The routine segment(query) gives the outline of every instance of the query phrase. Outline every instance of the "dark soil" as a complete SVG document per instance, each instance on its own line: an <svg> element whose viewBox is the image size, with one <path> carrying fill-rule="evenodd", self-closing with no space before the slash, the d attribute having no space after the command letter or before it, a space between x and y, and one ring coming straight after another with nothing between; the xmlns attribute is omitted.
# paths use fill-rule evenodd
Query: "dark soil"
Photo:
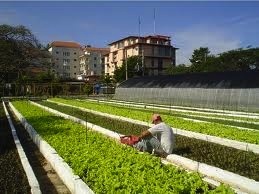
<svg viewBox="0 0 259 194"><path fill-rule="evenodd" d="M10 114L17 133L26 155L32 168L39 183L41 191L44 194L59 194L57 193L67 194L71 192L68 189L64 184L55 171L49 163L44 157L41 153L36 145L35 145L27 132L19 121L12 113L8 107L9 114Z"/></svg>
<svg viewBox="0 0 259 194"><path fill-rule="evenodd" d="M30 193L30 188L26 175L24 171L17 151L14 142L9 125L8 121L5 115L2 103L1 102L0 109L0 192L1 194L18 193Z"/></svg>

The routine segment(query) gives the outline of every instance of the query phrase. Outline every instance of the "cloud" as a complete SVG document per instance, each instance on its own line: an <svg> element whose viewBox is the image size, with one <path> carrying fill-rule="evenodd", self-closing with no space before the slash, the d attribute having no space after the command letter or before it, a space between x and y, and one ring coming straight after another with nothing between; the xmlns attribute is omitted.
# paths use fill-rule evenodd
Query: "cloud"
<svg viewBox="0 0 259 194"><path fill-rule="evenodd" d="M175 46L179 48L179 50L177 50L177 64L185 63L186 64L190 64L189 59L190 59L194 49L196 49L200 47L208 47L211 52L211 54L219 54L219 53L233 49L239 48L241 44L241 42L238 37L233 36L233 34L227 30L219 27L217 26L213 27L209 26L195 26L186 29L177 33L175 33L174 38L174 40Z"/></svg>
<svg viewBox="0 0 259 194"><path fill-rule="evenodd" d="M238 16L227 19L225 23L227 25L234 25L232 26L241 25L248 25L255 24L259 22L259 18L258 16L246 15L241 15L243 16Z"/></svg>

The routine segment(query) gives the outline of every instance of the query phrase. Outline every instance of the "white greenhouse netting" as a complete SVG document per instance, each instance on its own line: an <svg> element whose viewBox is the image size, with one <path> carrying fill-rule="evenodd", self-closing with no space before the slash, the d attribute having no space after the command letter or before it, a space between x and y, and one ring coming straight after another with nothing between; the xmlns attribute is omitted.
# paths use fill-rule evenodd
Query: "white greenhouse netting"
<svg viewBox="0 0 259 194"><path fill-rule="evenodd" d="M139 102L173 105L188 106L219 109L234 110L257 112L259 111L259 74L258 70L253 72L239 72L217 73L190 74L170 76L139 77L128 80L122 83L116 90L114 99Z"/></svg>

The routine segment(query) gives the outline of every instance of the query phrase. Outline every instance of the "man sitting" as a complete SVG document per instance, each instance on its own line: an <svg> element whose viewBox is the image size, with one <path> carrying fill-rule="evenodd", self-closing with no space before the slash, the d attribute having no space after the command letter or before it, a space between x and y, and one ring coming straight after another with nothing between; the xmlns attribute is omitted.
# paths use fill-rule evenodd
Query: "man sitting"
<svg viewBox="0 0 259 194"><path fill-rule="evenodd" d="M145 151L151 153L153 153L162 157L166 157L167 155L172 153L174 144L174 134L172 128L164 123L162 120L161 116L158 114L153 114L152 117L152 123L156 125L141 133L139 137L140 141L136 144L132 146L141 151Z"/></svg>

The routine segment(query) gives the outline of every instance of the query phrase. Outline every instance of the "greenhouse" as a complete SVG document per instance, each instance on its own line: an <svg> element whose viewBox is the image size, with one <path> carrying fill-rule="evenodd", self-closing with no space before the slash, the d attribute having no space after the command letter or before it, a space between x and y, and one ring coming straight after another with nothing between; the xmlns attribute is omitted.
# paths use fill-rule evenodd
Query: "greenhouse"
<svg viewBox="0 0 259 194"><path fill-rule="evenodd" d="M242 72L199 73L163 76L134 77L121 83L117 88L115 94L114 99L121 100L125 100L137 102L142 102L156 104L162 104L182 106L187 106L228 110L251 111L255 112L259 110L259 71L248 71Z"/></svg>

